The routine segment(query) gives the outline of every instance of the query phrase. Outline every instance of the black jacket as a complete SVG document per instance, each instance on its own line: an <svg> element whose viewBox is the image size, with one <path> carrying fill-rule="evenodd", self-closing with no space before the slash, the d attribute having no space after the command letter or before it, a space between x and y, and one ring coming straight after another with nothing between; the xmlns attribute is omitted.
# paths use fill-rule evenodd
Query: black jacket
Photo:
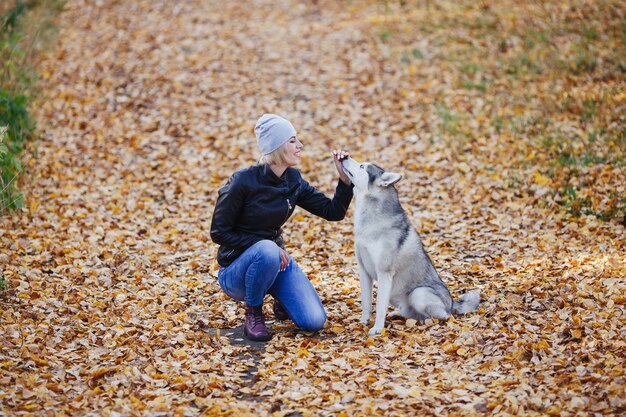
<svg viewBox="0 0 626 417"><path fill-rule="evenodd" d="M267 164L250 166L235 172L220 190L213 214L210 236L214 242L220 245L218 252L218 263L224 267L229 265L248 248L260 240L269 239L284 248L281 228L297 206L330 221L343 220L353 195L352 187L339 180L334 196L331 200L303 179L296 168L288 168L279 179Z"/></svg>

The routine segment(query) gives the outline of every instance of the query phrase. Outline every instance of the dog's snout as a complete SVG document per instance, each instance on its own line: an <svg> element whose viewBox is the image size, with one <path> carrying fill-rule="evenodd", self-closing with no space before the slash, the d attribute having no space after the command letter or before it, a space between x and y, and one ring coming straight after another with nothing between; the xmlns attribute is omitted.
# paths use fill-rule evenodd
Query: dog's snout
<svg viewBox="0 0 626 417"><path fill-rule="evenodd" d="M343 166L350 165L351 163L355 163L355 162L352 158L348 156L349 157L345 157L347 158L341 160L342 167Z"/></svg>
<svg viewBox="0 0 626 417"><path fill-rule="evenodd" d="M354 162L349 156L341 161L341 164L344 171L351 177L353 177L352 171L351 173L349 169L350 164Z"/></svg>

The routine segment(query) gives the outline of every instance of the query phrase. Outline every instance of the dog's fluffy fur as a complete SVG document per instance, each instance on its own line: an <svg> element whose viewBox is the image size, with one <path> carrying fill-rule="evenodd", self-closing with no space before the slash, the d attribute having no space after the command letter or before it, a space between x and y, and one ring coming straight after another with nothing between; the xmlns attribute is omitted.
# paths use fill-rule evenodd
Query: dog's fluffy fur
<svg viewBox="0 0 626 417"><path fill-rule="evenodd" d="M375 325L370 329L369 334L379 334L383 329L389 303L395 306L403 317L416 319L423 321L428 318L447 319L452 314L463 314L476 311L480 298L478 291L471 291L465 294L457 301L453 300L445 283L441 280L423 246L418 234L412 226L400 203L394 184L401 179L402 175L386 171L374 164L357 162L350 157L342 161L343 168L353 183L356 202L354 225L356 257L359 265L362 308L362 323L369 324L372 308L373 280L378 281Z"/></svg>

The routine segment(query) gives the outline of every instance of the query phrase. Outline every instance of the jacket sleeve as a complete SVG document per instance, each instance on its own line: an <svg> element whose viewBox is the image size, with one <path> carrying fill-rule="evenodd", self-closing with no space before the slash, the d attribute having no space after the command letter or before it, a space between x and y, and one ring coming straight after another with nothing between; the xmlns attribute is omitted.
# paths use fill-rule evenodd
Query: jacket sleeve
<svg viewBox="0 0 626 417"><path fill-rule="evenodd" d="M246 249L262 238L257 235L240 231L237 228L237 221L243 207L246 195L246 188L242 180L235 174L229 180L219 191L218 197L213 214L212 219L210 232L212 241L220 245L235 249Z"/></svg>
<svg viewBox="0 0 626 417"><path fill-rule="evenodd" d="M339 180L333 198L329 198L314 187L304 180L301 180L302 186L302 191L298 198L297 205L308 211L329 221L338 221L344 218L353 196L352 185L346 185L343 181Z"/></svg>

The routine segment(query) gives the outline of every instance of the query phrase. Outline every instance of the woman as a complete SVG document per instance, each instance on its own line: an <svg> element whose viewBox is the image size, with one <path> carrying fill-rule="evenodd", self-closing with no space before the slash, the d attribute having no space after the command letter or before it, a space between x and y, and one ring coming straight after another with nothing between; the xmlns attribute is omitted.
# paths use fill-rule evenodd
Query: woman
<svg viewBox="0 0 626 417"><path fill-rule="evenodd" d="M274 314L278 320L290 318L301 330L316 331L322 328L326 320L326 314L319 297L311 283L291 256L286 252L282 237L282 226L297 206L330 221L338 221L343 219L353 196L351 182L342 169L340 161L349 155L344 151L332 151L333 157L340 178L333 199L329 198L305 181L296 167L301 161L302 144L297 137L295 129L290 122L277 115L265 114L257 121L254 131L262 156L258 164L235 172L224 186L220 189L211 224L211 239L220 246L218 252L218 282L225 293L236 300L246 301L244 333L250 340L263 341L270 340L271 336L266 326L262 308L265 295L270 294L274 299Z"/></svg>

